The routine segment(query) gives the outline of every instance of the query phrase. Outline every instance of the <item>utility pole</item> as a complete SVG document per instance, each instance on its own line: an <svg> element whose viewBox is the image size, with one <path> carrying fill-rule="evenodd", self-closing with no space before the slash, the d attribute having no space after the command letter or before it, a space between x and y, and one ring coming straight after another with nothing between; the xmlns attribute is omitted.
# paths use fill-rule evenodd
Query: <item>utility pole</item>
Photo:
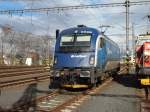
<svg viewBox="0 0 150 112"><path fill-rule="evenodd" d="M12 36L11 35L10 42L11 50L10 54L11 60L11 65L15 64L14 63L14 52L12 51L14 51L13 47L14 43L15 32L10 32Z"/></svg>
<svg viewBox="0 0 150 112"><path fill-rule="evenodd" d="M127 0L125 1L126 13L126 50L127 64L127 73L129 73L129 8L130 4L129 6L130 2L131 1Z"/></svg>
<svg viewBox="0 0 150 112"><path fill-rule="evenodd" d="M126 10L126 53L128 57L129 55L129 5L130 7L129 2L130 4L129 0L126 0L125 4Z"/></svg>
<svg viewBox="0 0 150 112"><path fill-rule="evenodd" d="M2 31L3 35L1 37L1 43L2 41L1 45L1 49L2 55L1 56L2 60L2 64L4 64L4 57L3 59L4 53L4 38L6 35L7 34L12 30L11 26L7 25L3 25L5 26L2 26L2 29L3 33Z"/></svg>
<svg viewBox="0 0 150 112"><path fill-rule="evenodd" d="M4 55L3 50L3 33L2 31L1 38L1 62L2 66L4 64L3 53Z"/></svg>
<svg viewBox="0 0 150 112"><path fill-rule="evenodd" d="M3 43L4 35L4 31L2 26L1 35L0 33L1 37L1 60L0 64L2 64L3 66L4 62L3 56L4 52L3 50L4 46Z"/></svg>
<svg viewBox="0 0 150 112"><path fill-rule="evenodd" d="M148 28L150 28L148 23L150 22L150 15L147 15L148 20L147 25L147 33L149 34L150 33L150 29Z"/></svg>
<svg viewBox="0 0 150 112"><path fill-rule="evenodd" d="M150 32L150 24L149 26L150 20L150 15L146 15L146 17L145 15L143 19L147 18L145 19L147 20L146 23L147 21L146 30L146 34L149 34Z"/></svg>
<svg viewBox="0 0 150 112"><path fill-rule="evenodd" d="M51 42L49 37L48 40L48 49L47 47L48 53L48 65L49 67L51 62L50 51L50 46Z"/></svg>
<svg viewBox="0 0 150 112"><path fill-rule="evenodd" d="M135 47L135 41L134 28L134 23L132 23L132 45L133 53L134 55Z"/></svg>

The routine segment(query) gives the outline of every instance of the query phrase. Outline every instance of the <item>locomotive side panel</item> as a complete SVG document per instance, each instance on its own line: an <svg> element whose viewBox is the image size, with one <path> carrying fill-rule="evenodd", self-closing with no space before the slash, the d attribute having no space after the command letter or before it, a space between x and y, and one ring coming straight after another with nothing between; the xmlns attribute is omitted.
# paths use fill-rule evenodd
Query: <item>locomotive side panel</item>
<svg viewBox="0 0 150 112"><path fill-rule="evenodd" d="M108 40L106 44L107 59L105 69L107 71L117 71L120 66L120 49L119 48L113 41L109 40Z"/></svg>
<svg viewBox="0 0 150 112"><path fill-rule="evenodd" d="M103 46L101 47L99 47L98 52L98 62L97 66L99 69L100 67L102 71L103 69L103 72L116 70L117 69L120 67L120 50L118 46L112 41L110 40L106 37L104 38L103 39Z"/></svg>

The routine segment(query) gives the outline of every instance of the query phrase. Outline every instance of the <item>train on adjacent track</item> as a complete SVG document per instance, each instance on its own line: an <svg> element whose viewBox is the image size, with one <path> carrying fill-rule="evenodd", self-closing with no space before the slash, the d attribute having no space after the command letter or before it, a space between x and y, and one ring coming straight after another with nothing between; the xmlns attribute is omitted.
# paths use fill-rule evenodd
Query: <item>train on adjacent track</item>
<svg viewBox="0 0 150 112"><path fill-rule="evenodd" d="M56 30L56 40L54 58L53 69L51 74L50 83L50 88L62 87L73 88L85 88L96 85L97 84L101 82L107 75L108 78L108 74L113 73L111 72L116 73L120 68L120 50L117 44L106 36L105 34L94 28L89 27L82 25L78 25L77 27L66 29L60 32L58 31L60 30Z"/></svg>
<svg viewBox="0 0 150 112"><path fill-rule="evenodd" d="M137 37L136 44L135 52L136 56L136 63L135 61L136 67L136 71L137 77L140 82L141 85L147 87L149 86L150 88L150 34L148 33L146 34L144 34Z"/></svg>

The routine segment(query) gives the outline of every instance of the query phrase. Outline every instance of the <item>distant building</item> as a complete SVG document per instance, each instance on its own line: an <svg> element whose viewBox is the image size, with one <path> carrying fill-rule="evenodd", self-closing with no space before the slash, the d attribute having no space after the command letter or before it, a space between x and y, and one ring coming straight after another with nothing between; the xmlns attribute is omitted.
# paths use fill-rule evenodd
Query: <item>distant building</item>
<svg viewBox="0 0 150 112"><path fill-rule="evenodd" d="M26 59L26 64L29 65L39 65L39 54L36 52L28 52L27 56L28 54L28 57Z"/></svg>

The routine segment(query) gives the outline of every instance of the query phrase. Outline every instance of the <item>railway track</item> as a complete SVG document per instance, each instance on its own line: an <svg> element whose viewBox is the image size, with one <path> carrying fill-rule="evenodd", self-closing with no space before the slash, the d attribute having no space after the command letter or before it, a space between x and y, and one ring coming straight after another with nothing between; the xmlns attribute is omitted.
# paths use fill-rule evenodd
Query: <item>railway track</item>
<svg viewBox="0 0 150 112"><path fill-rule="evenodd" d="M0 109L1 112L18 112L22 111L23 112L27 112L31 110L36 110L36 112L49 112L49 111L53 112L57 112L65 110L68 108L74 108L75 106L79 106L79 103L83 102L84 100L89 98L91 94L95 94L98 89L98 88L102 88L105 84L105 83L98 87L88 91L74 94L62 93L60 94L59 90L57 90L44 96L37 97L36 99L32 99L28 102L20 102L16 105L9 109ZM50 69L46 67L42 66L35 66L31 67L25 66L22 67L18 66L13 66L8 67L4 66L0 66L0 88L13 87L11 86L30 84L35 84L39 81L49 79L50 75Z"/></svg>
<svg viewBox="0 0 150 112"><path fill-rule="evenodd" d="M40 112L63 112L70 111L68 112L75 111L78 107L79 106L87 100L90 99L91 94L92 95L98 94L96 93L98 92L103 88L107 86L112 81L111 77L110 79L106 81L101 85L100 85L97 87L90 90L85 91L80 93L75 94L74 92L73 94L69 93L70 94L66 93L67 94L63 93L61 94L56 97L51 98L53 97L50 96L49 98L49 96L45 98L38 103L37 104L37 110L35 111Z"/></svg>
<svg viewBox="0 0 150 112"><path fill-rule="evenodd" d="M140 111L143 112L150 112L150 91L150 87L149 87L147 92L149 92L149 93L146 94L146 90L145 92L145 96L144 94L141 95L142 99L140 105Z"/></svg>
<svg viewBox="0 0 150 112"><path fill-rule="evenodd" d="M0 112L66 112L79 111L78 108L79 107L88 100L90 100L91 96L94 95L95 95L103 89L103 90L111 83L112 79L111 78L107 80L102 84L97 87L92 89L93 90L89 90L82 92L72 93L64 92L60 92L59 90L53 91L52 89L50 94L49 92L46 96L41 96L31 100L31 102L22 102L9 109L4 109L0 108ZM9 72L11 75L11 72L15 75L10 77L20 77L24 76L27 78L23 78L21 79L19 78L15 80L6 82L6 80L5 82L0 84L0 88L6 87L10 87L14 85L17 85L29 83L37 83L37 81L49 79L49 70L46 68L41 68L45 70L45 72L39 73L40 68L37 69L37 73L40 74L39 76L35 74L34 73L33 71L36 71L36 66L34 69L30 68L30 70L26 68L22 68L19 72L19 70L13 70L15 69L9 70L8 74ZM24 70L26 70L25 72L33 76L30 78L31 77L26 77L27 76L29 75L23 74L19 76L14 73L21 74ZM5 73L8 73L6 72L4 72L0 71L0 77L2 72L3 74L2 76L4 76L4 74ZM6 74L6 75L7 76L2 78L10 78L8 77L10 76ZM32 75L32 71L33 72L34 75ZM48 74L44 74L47 73L48 71ZM144 112L146 111L141 111Z"/></svg>
<svg viewBox="0 0 150 112"><path fill-rule="evenodd" d="M26 66L0 66L0 86L1 90L2 88L14 86L24 84L28 84L35 83L35 82L44 80L49 79L50 75L50 68L45 66L30 66L32 67Z"/></svg>
<svg viewBox="0 0 150 112"><path fill-rule="evenodd" d="M141 112L150 112L150 100L142 100L141 103L140 107L141 105Z"/></svg>
<svg viewBox="0 0 150 112"><path fill-rule="evenodd" d="M77 111L78 107L85 102L85 101L90 100L91 95L96 95L100 90L105 88L106 87L111 83L112 79L111 78L107 80L102 84L100 85L99 86L89 90L77 92L66 92L61 90L57 90L53 91L50 93L46 95L41 97L41 96L34 99L29 102L21 102L17 105L13 107L10 109L0 109L0 112L33 112L66 112L68 110L73 111Z"/></svg>

